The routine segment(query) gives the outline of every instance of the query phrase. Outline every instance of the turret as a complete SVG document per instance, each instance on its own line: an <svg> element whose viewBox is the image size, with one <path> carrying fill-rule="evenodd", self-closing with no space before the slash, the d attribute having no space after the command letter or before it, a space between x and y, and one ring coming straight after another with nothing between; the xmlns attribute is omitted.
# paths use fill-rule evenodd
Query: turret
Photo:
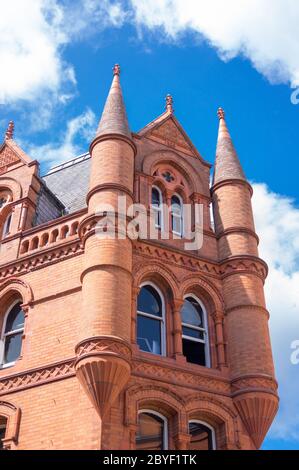
<svg viewBox="0 0 299 470"><path fill-rule="evenodd" d="M246 179L226 124L223 109L218 109L219 127L212 195L216 235L218 243L218 254L221 267L226 317L226 329L228 356L231 378L233 400L248 433L251 437L255 447L259 448L276 413L278 404L277 385L275 380L268 325L269 315L265 305L264 290L264 283L267 273L267 266L258 256L258 238L255 232L251 202L252 188Z"/></svg>
<svg viewBox="0 0 299 470"><path fill-rule="evenodd" d="M91 160L90 187L87 197L88 214L80 225L79 231L84 247L84 268L81 276L82 286L82 316L80 322L79 340L76 350L77 357L76 366L76 374L98 413L102 418L123 389L130 376L130 359L131 355L130 338L132 283L132 243L123 230L122 237L101 237L97 234L96 225L101 219L101 204L109 204L118 218L118 196L124 196L127 206L132 204L135 148L129 128L119 80L120 69L117 64L114 68L114 75L111 87L95 137L90 146Z"/></svg>

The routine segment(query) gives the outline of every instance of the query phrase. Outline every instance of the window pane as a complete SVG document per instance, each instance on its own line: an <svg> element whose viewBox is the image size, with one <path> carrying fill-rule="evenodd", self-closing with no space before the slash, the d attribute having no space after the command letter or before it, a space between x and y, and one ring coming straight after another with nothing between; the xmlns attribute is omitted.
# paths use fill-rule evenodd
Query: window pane
<svg viewBox="0 0 299 470"><path fill-rule="evenodd" d="M141 312L148 313L157 316L162 317L162 308L161 299L158 293L153 287L149 286L143 286L139 294L138 299L137 310Z"/></svg>
<svg viewBox="0 0 299 470"><path fill-rule="evenodd" d="M202 340L204 340L204 332L202 331L197 330L183 326L182 329L182 331L183 335L191 337Z"/></svg>
<svg viewBox="0 0 299 470"><path fill-rule="evenodd" d="M193 340L188 340L183 338L182 343L183 341L183 354L186 358L187 362L192 363L199 365L205 366L206 365L205 354L205 344L192 341Z"/></svg>
<svg viewBox="0 0 299 470"><path fill-rule="evenodd" d="M6 438L5 437L6 432L7 420L5 417L0 416L0 450L4 449L3 448L3 444L2 439Z"/></svg>
<svg viewBox="0 0 299 470"><path fill-rule="evenodd" d="M177 233L180 234L181 234L182 230L181 225L181 217L173 216L172 214L172 231Z"/></svg>
<svg viewBox="0 0 299 470"><path fill-rule="evenodd" d="M154 188L152 190L152 205L156 206L160 206L160 194L158 190Z"/></svg>
<svg viewBox="0 0 299 470"><path fill-rule="evenodd" d="M182 322L191 325L199 327L204 327L203 322L203 312L201 307L195 299L189 297L189 298L185 299L181 312Z"/></svg>
<svg viewBox="0 0 299 470"><path fill-rule="evenodd" d="M22 336L22 332L17 334L6 337L5 341L4 354L4 364L9 364L7 363L15 362L19 357L21 352Z"/></svg>
<svg viewBox="0 0 299 470"><path fill-rule="evenodd" d="M164 421L159 417L155 415L148 413L140 413L139 418L138 429L136 437L136 450L164 450L163 434L164 436Z"/></svg>
<svg viewBox="0 0 299 470"><path fill-rule="evenodd" d="M190 450L213 450L212 431L206 426L200 423L193 423L192 421L189 425L189 434L191 434Z"/></svg>
<svg viewBox="0 0 299 470"><path fill-rule="evenodd" d="M154 209L155 226L157 227L161 227L161 214L160 210L156 210Z"/></svg>
<svg viewBox="0 0 299 470"><path fill-rule="evenodd" d="M24 313L20 307L21 303L17 303L11 310L7 318L5 330L5 333L16 330L24 327Z"/></svg>
<svg viewBox="0 0 299 470"><path fill-rule="evenodd" d="M139 346L142 351L150 352L154 354L161 354L161 321L153 319L140 315L138 315L137 322L137 342Z"/></svg>
<svg viewBox="0 0 299 470"><path fill-rule="evenodd" d="M177 213L175 214L181 215L181 203L180 199L176 196L173 196L171 199L172 212Z"/></svg>

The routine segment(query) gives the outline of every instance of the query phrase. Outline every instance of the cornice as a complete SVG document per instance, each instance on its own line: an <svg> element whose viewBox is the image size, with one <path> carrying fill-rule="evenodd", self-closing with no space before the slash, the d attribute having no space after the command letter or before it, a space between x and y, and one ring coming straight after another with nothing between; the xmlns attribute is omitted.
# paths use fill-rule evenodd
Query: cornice
<svg viewBox="0 0 299 470"><path fill-rule="evenodd" d="M18 276L33 271L37 270L49 265L55 264L62 261L82 254L83 252L83 247L80 240L73 240L57 246L45 249L37 252L28 256L24 256L13 261L0 266L0 282L5 279L9 278L13 276Z"/></svg>

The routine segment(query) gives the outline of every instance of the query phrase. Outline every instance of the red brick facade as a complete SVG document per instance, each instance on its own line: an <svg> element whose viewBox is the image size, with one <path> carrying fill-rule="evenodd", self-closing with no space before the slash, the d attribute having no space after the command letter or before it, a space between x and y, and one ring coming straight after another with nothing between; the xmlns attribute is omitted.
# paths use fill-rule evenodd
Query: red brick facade
<svg viewBox="0 0 299 470"><path fill-rule="evenodd" d="M41 186L37 163L24 154L8 132L0 152L0 196L6 201L0 211L2 236L0 256L0 327L2 347L6 313L15 300L21 301L25 319L20 356L12 366L0 368L0 421L5 427L3 446L10 449L135 449L139 410L151 410L163 416L167 422L167 444L169 449L188 449L190 445L189 422L193 420L204 422L214 430L216 449L256 449L260 446L275 415L278 403L263 287L267 272L266 264L259 258L251 205L251 188L243 176L221 112L215 178L211 191L209 185L210 167L196 150L174 116L169 98L166 112L137 134L128 131L119 82L119 70L116 69L112 86L97 134L91 145L90 183L85 208L38 225L34 223ZM185 251L183 239L158 240L122 239L99 240L95 232L97 206L102 202L111 204L117 212L117 195L125 196L127 205L137 201L150 209L152 185L159 187L165 202L170 205L172 195L177 194L187 203L203 205L203 247L199 250ZM156 286L162 294L165 305L165 356L141 351L136 340L137 299L141 286L148 282ZM189 363L183 355L181 309L186 295L195 295L202 303L207 314L210 367ZM3 233L5 222L12 213L9 232ZM213 205L215 229L210 218L210 204ZM163 176L167 171L172 175L169 182Z"/></svg>

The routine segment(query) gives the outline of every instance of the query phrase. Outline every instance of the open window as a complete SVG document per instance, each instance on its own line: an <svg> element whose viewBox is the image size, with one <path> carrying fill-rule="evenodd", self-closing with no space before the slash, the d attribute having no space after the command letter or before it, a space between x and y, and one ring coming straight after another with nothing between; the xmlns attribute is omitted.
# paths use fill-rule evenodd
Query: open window
<svg viewBox="0 0 299 470"><path fill-rule="evenodd" d="M192 295L188 295L185 299L181 311L182 327L182 331L183 353L186 358L187 362L209 367L210 366L208 334L207 321L205 309L198 299Z"/></svg>

